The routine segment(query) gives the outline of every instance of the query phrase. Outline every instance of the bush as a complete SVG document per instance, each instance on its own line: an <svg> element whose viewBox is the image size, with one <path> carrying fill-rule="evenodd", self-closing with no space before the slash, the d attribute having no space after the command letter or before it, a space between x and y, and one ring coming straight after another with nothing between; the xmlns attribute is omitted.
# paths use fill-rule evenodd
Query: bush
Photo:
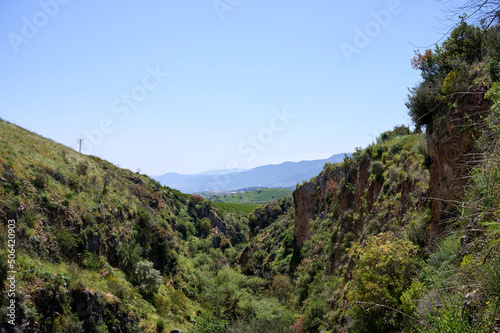
<svg viewBox="0 0 500 333"><path fill-rule="evenodd" d="M375 177L377 181L382 181L383 179L384 166L382 162L380 161L373 161L371 165L371 172Z"/></svg>
<svg viewBox="0 0 500 333"><path fill-rule="evenodd" d="M77 165L76 169L76 173L80 176L85 175L87 174L88 166L86 163L82 162L81 162Z"/></svg>
<svg viewBox="0 0 500 333"><path fill-rule="evenodd" d="M350 303L349 315L355 328L364 332L389 331L397 329L403 319L396 310L401 307L400 299L404 291L410 286L418 265L416 256L418 248L408 240L395 239L391 233L384 233L369 238L364 248L358 247L354 251L358 258L353 274L351 288L348 292L347 297Z"/></svg>
<svg viewBox="0 0 500 333"><path fill-rule="evenodd" d="M164 319L163 318L159 318L156 324L156 332L161 333L163 333L164 332L166 327L166 323Z"/></svg>
<svg viewBox="0 0 500 333"><path fill-rule="evenodd" d="M203 317L202 316L201 320L197 321L196 325L193 331L195 333L230 333L229 326L229 322L214 316L207 315Z"/></svg>
<svg viewBox="0 0 500 333"><path fill-rule="evenodd" d="M48 182L48 178L47 175L40 173L38 173L33 180L33 184L36 188L41 190L45 188L46 187Z"/></svg>
<svg viewBox="0 0 500 333"><path fill-rule="evenodd" d="M153 293L157 291L163 281L163 279L159 271L153 268L153 263L149 261L140 261L137 265L135 271L136 284L138 285L138 289L142 292L149 293Z"/></svg>
<svg viewBox="0 0 500 333"><path fill-rule="evenodd" d="M393 130L387 131L381 134L377 139L377 143L382 143L392 138L399 136L403 136L408 135L410 134L410 130L408 126L402 125L400 126L395 126Z"/></svg>

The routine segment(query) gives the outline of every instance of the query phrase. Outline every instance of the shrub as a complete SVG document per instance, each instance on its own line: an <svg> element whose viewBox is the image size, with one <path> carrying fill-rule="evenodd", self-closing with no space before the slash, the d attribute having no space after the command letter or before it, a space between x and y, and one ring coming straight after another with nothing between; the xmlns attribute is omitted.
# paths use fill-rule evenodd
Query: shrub
<svg viewBox="0 0 500 333"><path fill-rule="evenodd" d="M371 173L375 176L377 181L382 181L383 179L384 166L382 162L380 161L373 161L371 165Z"/></svg>
<svg viewBox="0 0 500 333"><path fill-rule="evenodd" d="M156 324L156 332L161 333L163 333L164 332L166 327L166 323L164 319L163 318L159 318Z"/></svg>
<svg viewBox="0 0 500 333"><path fill-rule="evenodd" d="M400 297L410 285L417 267L417 247L409 241L400 239L395 240L391 232L369 237L364 248L358 247L354 251L358 258L353 274L352 284L347 296L351 306L349 313L354 326L360 331L390 331L398 328L401 323L401 318L397 310L401 305Z"/></svg>
<svg viewBox="0 0 500 333"><path fill-rule="evenodd" d="M37 188L41 190L45 188L46 187L48 182L48 178L47 175L41 173L37 173L34 179L33 180L33 185Z"/></svg>
<svg viewBox="0 0 500 333"><path fill-rule="evenodd" d="M229 322L220 318L211 315L207 315L203 317L197 322L193 332L196 333L230 333L229 326Z"/></svg>
<svg viewBox="0 0 500 333"><path fill-rule="evenodd" d="M209 235L212 228L212 223L209 218L205 217L201 219L198 224L198 232L201 237L206 237ZM249 216L251 216L255 217L256 216L252 214Z"/></svg>
<svg viewBox="0 0 500 333"><path fill-rule="evenodd" d="M293 287L290 278L286 275L278 275L273 278L270 288L270 291L272 295L278 299L281 303L285 303L288 298L290 297L293 290Z"/></svg>
<svg viewBox="0 0 500 333"><path fill-rule="evenodd" d="M135 271L136 284L138 285L138 289L142 292L153 293L157 291L163 281L163 279L159 271L153 268L153 263L149 261L141 261L137 263Z"/></svg>
<svg viewBox="0 0 500 333"><path fill-rule="evenodd" d="M82 162L81 162L77 165L76 169L76 173L80 176L85 175L87 174L88 166L86 163Z"/></svg>

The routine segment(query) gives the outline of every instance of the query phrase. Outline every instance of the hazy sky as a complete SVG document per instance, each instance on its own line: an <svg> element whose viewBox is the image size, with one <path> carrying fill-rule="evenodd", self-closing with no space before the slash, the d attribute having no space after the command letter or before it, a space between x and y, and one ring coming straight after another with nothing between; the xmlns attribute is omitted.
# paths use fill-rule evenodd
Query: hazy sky
<svg viewBox="0 0 500 333"><path fill-rule="evenodd" d="M320 0L311 1L269 0L173 0L125 1L65 0L13 1L0 2L0 117L78 150L77 139L84 138L82 150L128 168L153 175L169 172L192 173L213 169L249 168L265 164L323 158L369 144L380 133L400 124L411 124L404 103L409 89L419 81L419 74L409 66L417 45L424 48L439 40L443 32L441 4L432 0L348 1Z"/></svg>

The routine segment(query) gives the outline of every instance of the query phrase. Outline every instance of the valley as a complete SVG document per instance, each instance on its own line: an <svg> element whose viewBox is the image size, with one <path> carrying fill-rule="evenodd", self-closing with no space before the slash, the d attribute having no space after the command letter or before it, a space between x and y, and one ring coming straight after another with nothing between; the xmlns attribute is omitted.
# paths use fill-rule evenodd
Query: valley
<svg viewBox="0 0 500 333"><path fill-rule="evenodd" d="M0 124L0 332L159 332L222 333L445 332L488 333L500 330L500 29L497 10L489 24L474 25L462 20L434 50L416 51L410 65L420 73L422 80L409 90L406 106L413 125L397 125L377 135L369 145L327 159L267 165L249 170L183 175L172 173L153 178L118 166L98 156L84 154L1 118Z"/></svg>

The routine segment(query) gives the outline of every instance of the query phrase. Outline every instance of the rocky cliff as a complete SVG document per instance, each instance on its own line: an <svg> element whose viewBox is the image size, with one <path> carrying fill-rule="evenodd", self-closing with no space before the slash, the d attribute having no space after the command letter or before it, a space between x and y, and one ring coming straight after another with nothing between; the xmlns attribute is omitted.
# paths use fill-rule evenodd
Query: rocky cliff
<svg viewBox="0 0 500 333"><path fill-rule="evenodd" d="M295 209L294 234L296 246L302 247L310 237L311 221L317 219L333 219L337 230L331 230L334 236L330 272L340 263L347 238L355 238L362 242L366 235L400 228L411 221L410 215L417 210L423 211L427 202L429 173L423 165L426 153L424 135L399 135L400 128L389 134L387 139L379 139L378 143L356 153L353 158L347 158L341 165L326 165L321 174L298 187L293 194ZM424 229L428 226L420 226Z"/></svg>
<svg viewBox="0 0 500 333"><path fill-rule="evenodd" d="M476 141L479 129L483 127L482 118L489 112L490 102L484 98L484 92L479 90L461 96L457 101L454 108L450 110L444 109L433 117L432 124L427 129L427 140L430 162L430 189L432 224L431 223L430 242L434 238L439 236L447 219L453 216L454 209L469 180L469 174L479 157Z"/></svg>

